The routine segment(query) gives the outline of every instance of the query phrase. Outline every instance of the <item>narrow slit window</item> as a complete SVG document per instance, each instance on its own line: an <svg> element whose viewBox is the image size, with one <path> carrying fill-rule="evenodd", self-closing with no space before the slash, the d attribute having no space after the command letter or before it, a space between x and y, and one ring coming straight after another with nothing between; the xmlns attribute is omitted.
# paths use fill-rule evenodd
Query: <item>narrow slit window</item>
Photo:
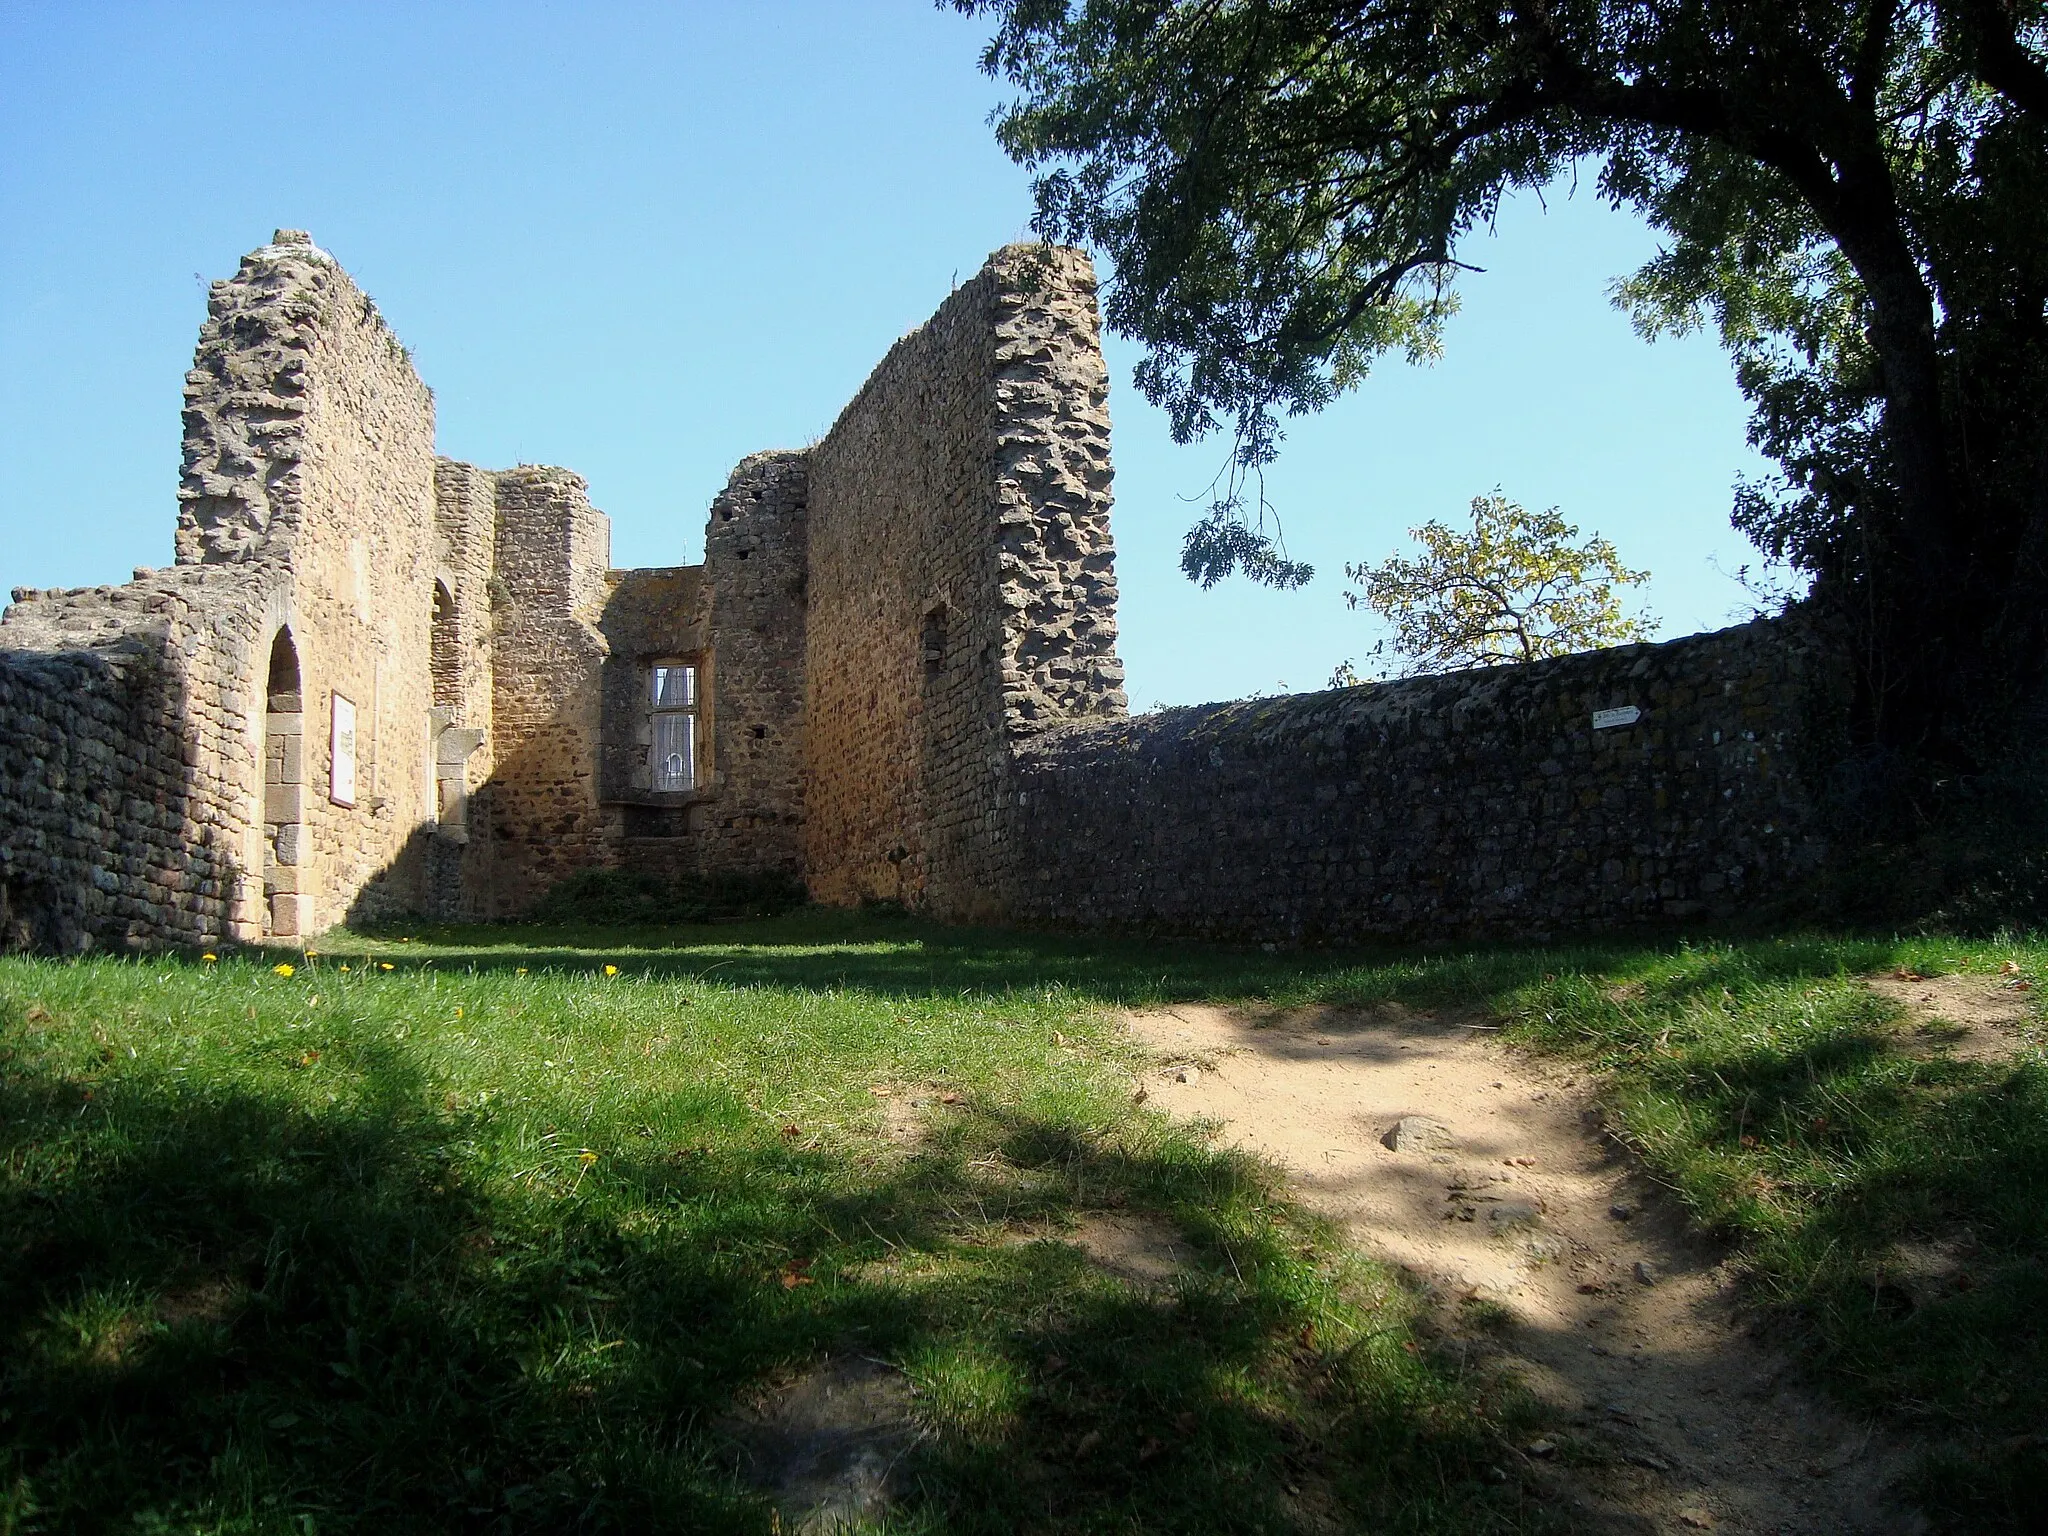
<svg viewBox="0 0 2048 1536"><path fill-rule="evenodd" d="M697 787L698 729L697 667L679 662L657 662L650 670L650 709L651 717L650 752L651 788L657 792L689 792Z"/></svg>

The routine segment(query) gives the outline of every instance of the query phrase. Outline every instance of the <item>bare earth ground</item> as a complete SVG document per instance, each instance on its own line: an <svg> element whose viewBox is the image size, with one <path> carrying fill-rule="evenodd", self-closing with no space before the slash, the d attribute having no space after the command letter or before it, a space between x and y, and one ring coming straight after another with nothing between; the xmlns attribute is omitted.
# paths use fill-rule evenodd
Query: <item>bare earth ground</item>
<svg viewBox="0 0 2048 1536"><path fill-rule="evenodd" d="M1591 1529L1816 1533L1920 1530L1922 1522L1886 1499L1908 1451L1795 1383L1787 1356L1750 1334L1719 1250L1688 1228L1679 1209L1602 1130L1591 1083L1567 1069L1508 1048L1480 1021L1384 1006L1366 1013L1316 1009L1266 1015L1201 1004L1127 1016L1132 1033L1161 1058L1145 1078L1152 1104L1178 1116L1220 1121L1223 1139L1283 1166L1302 1200L1342 1226L1360 1248L1402 1266L1429 1288L1476 1361L1514 1370L1567 1428L1527 1449ZM1909 1009L1908 1037L1920 1048L1976 1055L2008 1050L2025 1005L1985 978L1897 976L1870 983ZM1476 1312L1492 1314L1495 1328L1459 1327Z"/></svg>

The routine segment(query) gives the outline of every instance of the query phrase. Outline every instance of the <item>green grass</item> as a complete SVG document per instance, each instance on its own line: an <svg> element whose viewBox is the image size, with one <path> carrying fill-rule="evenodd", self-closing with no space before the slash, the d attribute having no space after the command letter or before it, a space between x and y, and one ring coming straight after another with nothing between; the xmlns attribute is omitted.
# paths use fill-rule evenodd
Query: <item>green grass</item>
<svg viewBox="0 0 2048 1536"><path fill-rule="evenodd" d="M1274 1531L1320 1527L1455 1532L1551 1529L1506 1448L1529 1424L1509 1387L1464 1375L1406 1292L1289 1204L1267 1173L1138 1107L1110 1006L1201 999L1491 1007L1529 1047L1578 1055L1603 1070L1616 1128L1739 1253L1757 1304L1836 1392L1899 1416L1934 1446L1915 1493L1957 1529L2021 1528L2044 1467L2037 1385L2048 1373L2048 1063L2037 1049L2006 1063L1956 1063L1911 1047L1857 977L1898 965L2048 973L2040 945L1829 939L1334 955L1059 940L813 911L705 930L442 929L343 939L282 977L264 956L0 964L0 1532L772 1530L772 1515L732 1474L719 1421L763 1386L824 1357L855 1352L902 1366L927 1426L896 1530ZM1098 1209L1153 1213L1176 1226L1198 1258L1170 1291L1124 1283L1049 1236ZM926 1097L931 1135L912 1153L884 1140L877 1086ZM1902 1242L1961 1256L1938 1296L1887 1279Z"/></svg>
<svg viewBox="0 0 2048 1536"><path fill-rule="evenodd" d="M614 936L494 932L364 944L272 969L272 956L0 963L0 1531L770 1531L770 1510L735 1482L718 1422L752 1392L810 1361L855 1352L904 1367L928 1427L896 1529L1255 1531L1298 1528L1303 1500L1374 1530L1540 1530L1519 1482L1500 1474L1505 1396L1459 1376L1418 1339L1413 1299L1286 1204L1265 1172L1133 1106L1129 1059L1099 1004L1120 983L1083 951L806 914L757 928ZM1123 1282L1051 1237L1095 1208L1154 1213L1180 1229L1197 1262L1169 1291ZM928 1098L931 1137L910 1154L880 1137L879 1085Z"/></svg>

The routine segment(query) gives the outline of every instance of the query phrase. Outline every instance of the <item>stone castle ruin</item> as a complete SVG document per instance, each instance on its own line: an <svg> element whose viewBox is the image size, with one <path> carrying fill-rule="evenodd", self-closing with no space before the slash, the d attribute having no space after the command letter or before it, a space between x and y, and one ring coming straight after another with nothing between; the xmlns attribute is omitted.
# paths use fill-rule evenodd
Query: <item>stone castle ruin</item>
<svg viewBox="0 0 2048 1536"><path fill-rule="evenodd" d="M57 950L302 938L346 919L513 917L578 870L792 875L828 904L890 899L942 919L1163 930L1271 940L1527 932L1728 912L1802 879L1822 855L1799 730L1826 678L1811 654L1769 624L1513 668L1128 718L1117 651L1107 387L1091 266L1078 251L1007 246L890 353L817 445L744 458L711 506L701 566L612 570L607 523L573 472L530 465L496 472L435 456L433 398L373 303L304 232L283 230L214 288L186 387L175 563L118 587L16 592L0 623L0 943Z"/></svg>

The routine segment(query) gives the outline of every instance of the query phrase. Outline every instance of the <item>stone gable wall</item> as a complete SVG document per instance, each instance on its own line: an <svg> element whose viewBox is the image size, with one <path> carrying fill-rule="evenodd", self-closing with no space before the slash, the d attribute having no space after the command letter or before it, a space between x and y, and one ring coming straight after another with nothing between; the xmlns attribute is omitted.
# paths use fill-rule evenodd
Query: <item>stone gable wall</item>
<svg viewBox="0 0 2048 1536"><path fill-rule="evenodd" d="M63 652L133 653L84 693L68 727L30 683L11 697L69 744L54 762L74 795L114 795L75 770L99 763L118 785L127 769L101 755L115 721L139 763L175 755L179 782L149 780L150 811L123 822L93 880L114 907L87 896L59 862L16 879L44 890L55 923L104 938L115 909L159 913L123 938L307 933L343 918L406 909L418 901L415 835L427 810L428 650L435 555L431 398L373 305L303 232L282 231L213 291L185 394L185 461L179 493L178 566L120 587L24 596L6 616L6 651L39 676ZM273 640L288 628L300 661L302 750L291 782L265 783L266 682ZM47 784L53 760L0 788L0 841L27 847L51 833L28 785ZM336 693L358 707L357 793L352 807L332 803L329 722ZM196 866L155 856L158 835L201 849ZM219 913L198 904L186 887L228 891ZM265 841L265 824L296 829Z"/></svg>
<svg viewBox="0 0 2048 1536"><path fill-rule="evenodd" d="M433 818L430 717L433 584L439 564L433 399L374 305L331 260L308 262L277 245L279 267L306 270L305 285L318 297L303 461L298 470L304 511L290 531L293 631L302 665L306 776L301 932L313 932L346 918L379 918L417 909L420 889L419 830ZM358 722L355 804L333 800L330 745L333 699L338 694L354 703Z"/></svg>
<svg viewBox="0 0 2048 1536"><path fill-rule="evenodd" d="M1009 877L1009 743L1065 719L1115 716L1123 711L1122 670L1115 657L1107 414L1092 271L1080 253L1017 245L1000 251L921 328L899 341L809 457L809 562L805 718L804 864L813 894L826 902L897 899L944 917L999 912Z"/></svg>
<svg viewBox="0 0 2048 1536"><path fill-rule="evenodd" d="M1340 940L1555 934L1673 919L1730 916L1797 886L1825 851L1804 770L1814 719L1827 719L1836 674L1795 632L1761 622L1721 632L1537 663L1285 698L1216 705L1048 732L1020 746L1016 777L1022 866L1012 918L1060 927L1142 929L1226 938ZM1593 713L1629 705L1642 711L1635 724L1595 730Z"/></svg>
<svg viewBox="0 0 2048 1536"><path fill-rule="evenodd" d="M178 564L231 563L259 558L273 537L286 538L302 521L306 488L303 473L313 382L313 355L323 323L331 320L332 289L346 278L300 231L279 231L277 239L245 257L235 277L210 285L208 311L184 387L183 450L175 544Z"/></svg>

